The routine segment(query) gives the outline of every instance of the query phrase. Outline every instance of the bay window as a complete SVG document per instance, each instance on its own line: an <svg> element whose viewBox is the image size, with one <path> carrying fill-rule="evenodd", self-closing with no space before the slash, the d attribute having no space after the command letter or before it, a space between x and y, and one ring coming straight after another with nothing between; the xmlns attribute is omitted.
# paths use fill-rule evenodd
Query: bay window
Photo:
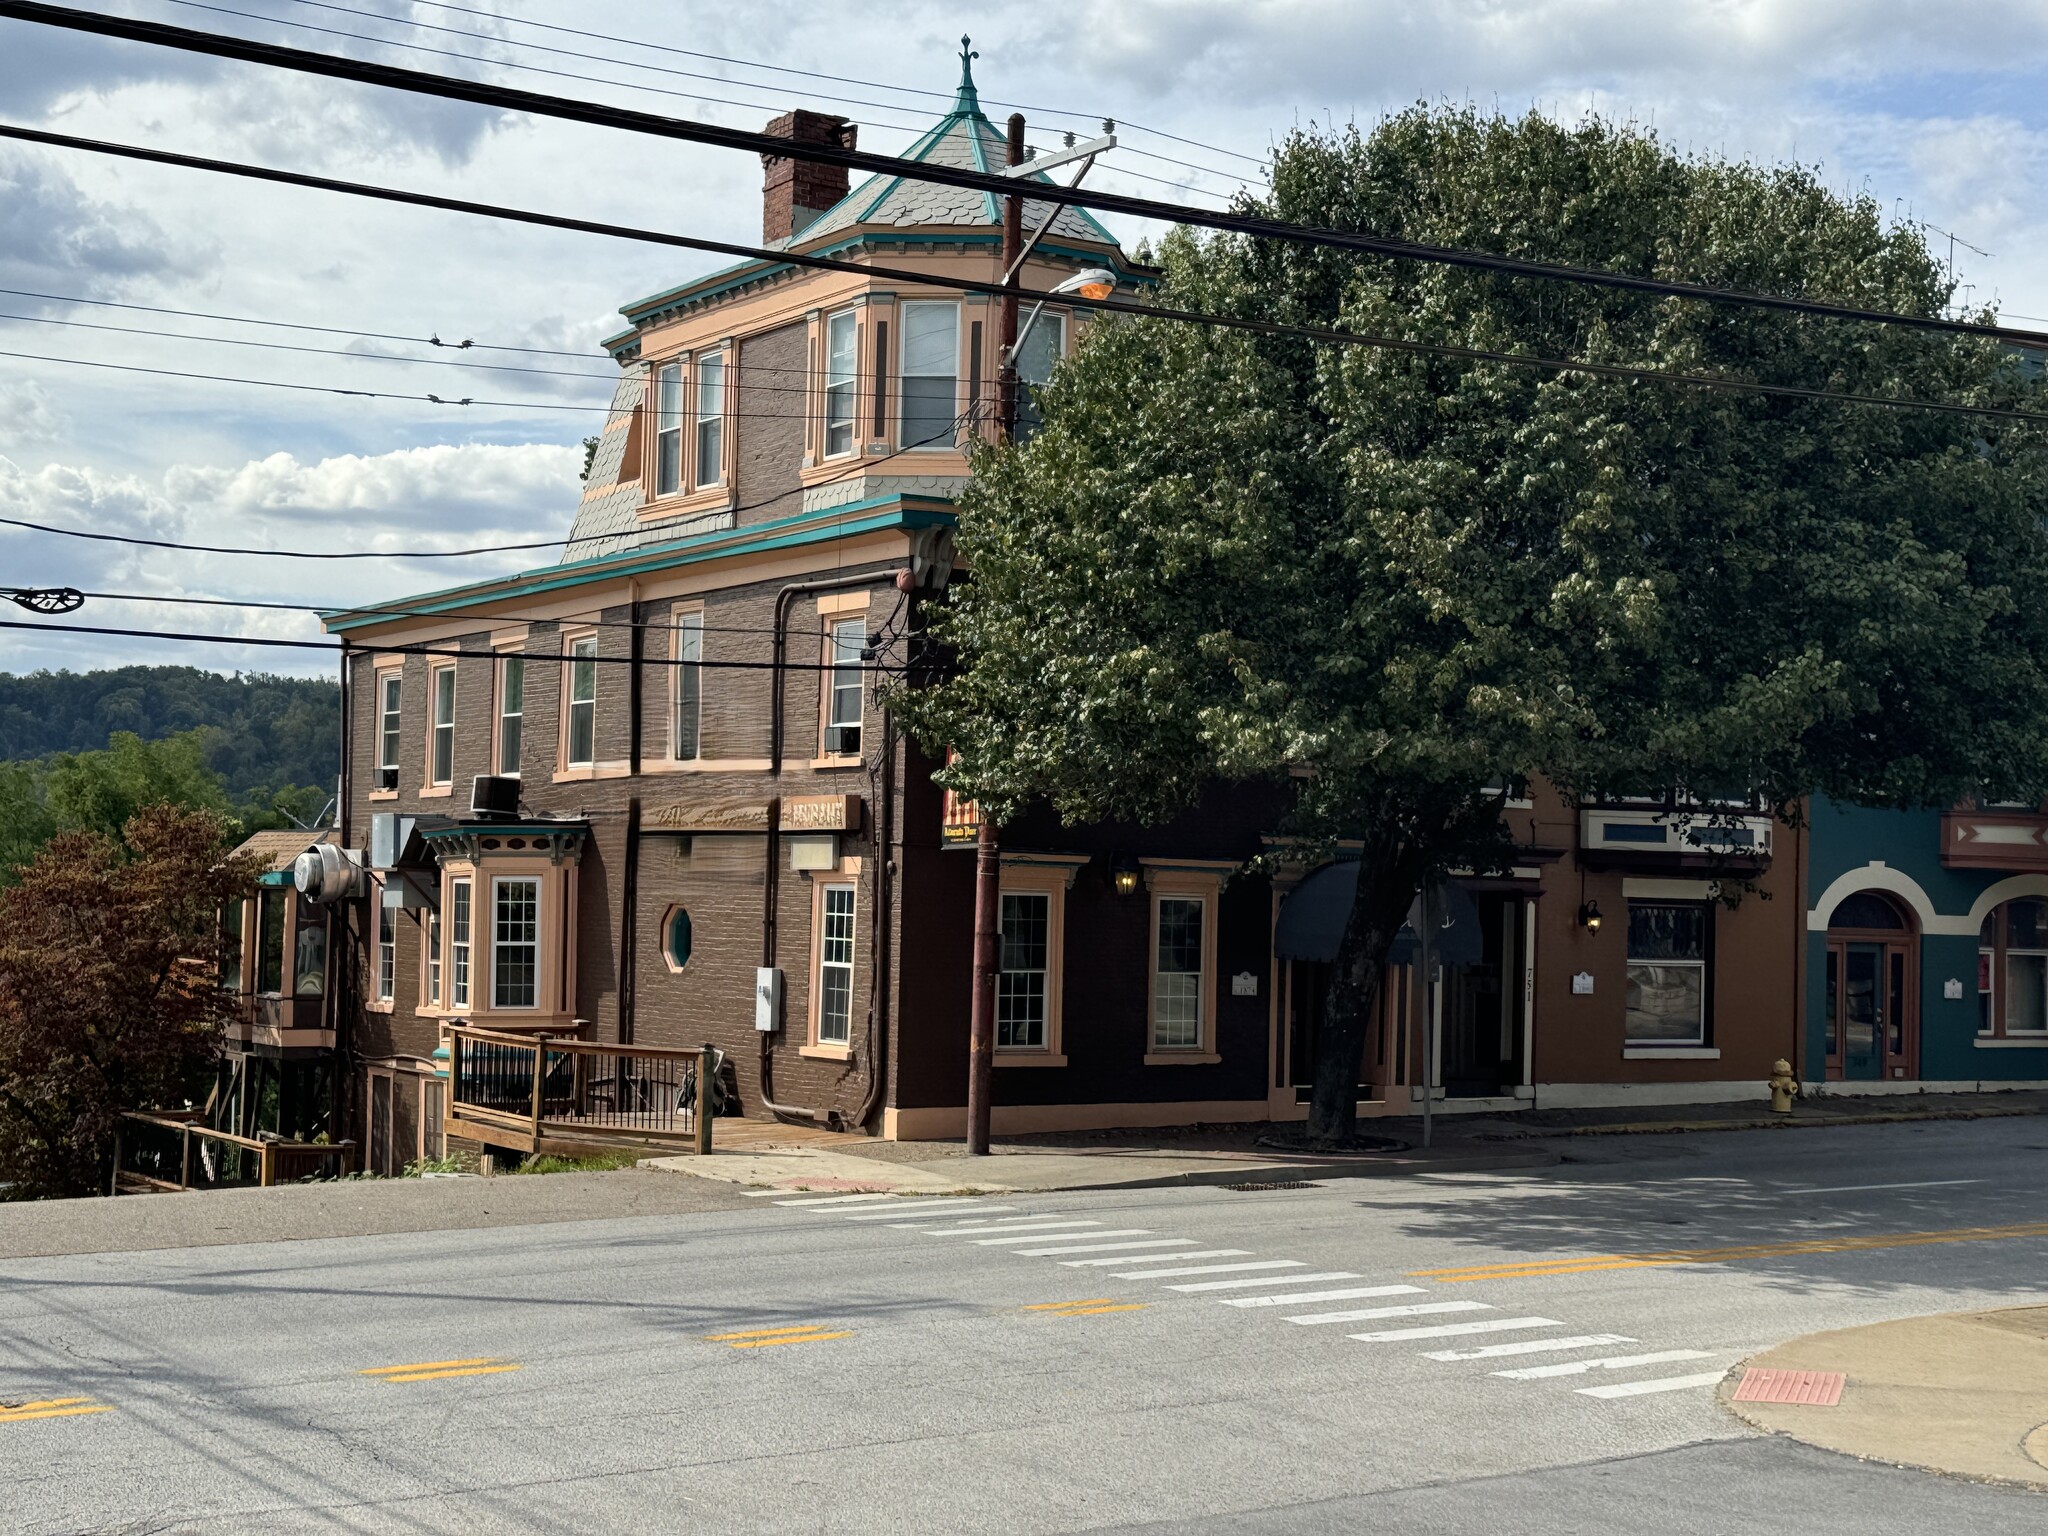
<svg viewBox="0 0 2048 1536"><path fill-rule="evenodd" d="M434 1008L440 1007L442 1002L443 963L442 944L444 928L440 911L436 909L429 912L426 927L426 941L424 947L425 991L427 1006Z"/></svg>
<svg viewBox="0 0 2048 1536"><path fill-rule="evenodd" d="M1708 1010L1708 963L1712 909L1703 903L1629 901L1628 906L1626 1039L1629 1044L1670 1045L1705 1045Z"/></svg>
<svg viewBox="0 0 2048 1536"><path fill-rule="evenodd" d="M655 403L655 494L660 497L680 492L682 480L682 367L677 362L661 365L656 372Z"/></svg>
<svg viewBox="0 0 2048 1536"><path fill-rule="evenodd" d="M283 888L267 887L261 890L258 900L257 965L256 992L276 996L283 992L287 893Z"/></svg>
<svg viewBox="0 0 2048 1536"><path fill-rule="evenodd" d="M908 302L901 306L902 351L900 365L901 417L901 447L953 448L958 415L959 309L955 302Z"/></svg>
<svg viewBox="0 0 2048 1536"><path fill-rule="evenodd" d="M492 1009L532 1009L539 1005L539 931L540 881L535 877L497 877L493 885L491 1003Z"/></svg>
<svg viewBox="0 0 2048 1536"><path fill-rule="evenodd" d="M834 457L850 453L854 449L857 400L857 316L852 310L830 317L826 326L825 407L825 457Z"/></svg>
<svg viewBox="0 0 2048 1536"><path fill-rule="evenodd" d="M1036 389L1049 382L1055 367L1064 355L1065 322L1064 317L1042 313L1017 354L1018 398L1014 437L1019 442L1028 440L1042 425L1043 417L1037 401Z"/></svg>
<svg viewBox="0 0 2048 1536"><path fill-rule="evenodd" d="M467 879L455 879L450 886L450 910L449 1007L464 1010L470 1006L471 994L472 918L472 882Z"/></svg>
<svg viewBox="0 0 2048 1536"><path fill-rule="evenodd" d="M718 486L724 481L723 446L725 363L723 356L715 355L699 359L696 376L694 485L699 488Z"/></svg>

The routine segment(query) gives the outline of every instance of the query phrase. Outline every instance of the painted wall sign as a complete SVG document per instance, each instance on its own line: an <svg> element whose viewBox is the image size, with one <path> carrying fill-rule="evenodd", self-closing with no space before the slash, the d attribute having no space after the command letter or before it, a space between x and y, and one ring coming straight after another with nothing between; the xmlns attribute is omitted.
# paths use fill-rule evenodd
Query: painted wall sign
<svg viewBox="0 0 2048 1536"><path fill-rule="evenodd" d="M1949 978L1944 982L1943 993L1945 1000L1960 1001L1964 995L1964 989L1962 981L1958 978Z"/></svg>
<svg viewBox="0 0 2048 1536"><path fill-rule="evenodd" d="M1594 991L1594 978L1592 974L1587 972L1580 972L1573 975L1571 982L1571 990L1574 995L1591 995Z"/></svg>
<svg viewBox="0 0 2048 1536"><path fill-rule="evenodd" d="M769 804L763 800L729 801L697 801L654 807L645 812L644 824L652 830L720 832L744 831L765 832L768 828ZM861 823L863 800L857 795L789 797L781 802L779 828L792 831L856 831Z"/></svg>
<svg viewBox="0 0 2048 1536"><path fill-rule="evenodd" d="M1258 996L1258 978L1254 972L1243 972L1232 975L1232 996L1253 997Z"/></svg>

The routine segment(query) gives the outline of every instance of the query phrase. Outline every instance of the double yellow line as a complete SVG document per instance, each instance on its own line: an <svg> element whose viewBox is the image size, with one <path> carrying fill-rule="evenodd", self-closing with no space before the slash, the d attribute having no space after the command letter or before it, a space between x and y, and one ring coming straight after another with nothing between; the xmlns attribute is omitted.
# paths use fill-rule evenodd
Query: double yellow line
<svg viewBox="0 0 2048 1536"><path fill-rule="evenodd" d="M1416 1271L1410 1276L1428 1278L1444 1283L1533 1278L1677 1265L1730 1263L1753 1259L2048 1236L2048 1222L1989 1227L1970 1227L1920 1232L1804 1240L1698 1249L1583 1256Z"/></svg>
<svg viewBox="0 0 2048 1536"><path fill-rule="evenodd" d="M1118 1302L1115 1298L1094 1298L1081 1300L1028 1305L1021 1310L1071 1318L1145 1309L1146 1304Z"/></svg>
<svg viewBox="0 0 2048 1536"><path fill-rule="evenodd" d="M90 1398L72 1397L28 1402L12 1405L0 1404L0 1423L97 1414L114 1411L111 1406L95 1404Z"/></svg>
<svg viewBox="0 0 2048 1536"><path fill-rule="evenodd" d="M801 1325L706 1336L708 1341L728 1343L734 1349L750 1349L835 1340L852 1336L851 1331L826 1331L823 1325Z"/></svg>
<svg viewBox="0 0 2048 1536"><path fill-rule="evenodd" d="M391 1383L403 1383L503 1373L520 1370L520 1365L487 1357L471 1359L398 1365L368 1369L358 1374Z"/></svg>

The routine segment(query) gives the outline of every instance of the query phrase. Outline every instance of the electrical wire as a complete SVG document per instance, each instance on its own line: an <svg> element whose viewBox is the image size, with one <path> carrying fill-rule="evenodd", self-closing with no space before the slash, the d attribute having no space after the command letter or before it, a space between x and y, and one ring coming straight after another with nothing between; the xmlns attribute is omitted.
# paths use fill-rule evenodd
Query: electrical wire
<svg viewBox="0 0 2048 1536"><path fill-rule="evenodd" d="M1410 338L1187 310L1128 300L1016 288L976 279L709 240L271 169L1 124L0 137L391 202L759 260L767 271L777 264L852 273L865 278L1032 301L1051 301L1066 307L1464 361L1736 393L2036 423L2048 422L2048 413L1902 397L1882 396L1470 347ZM1898 317L1903 322L1930 329L1956 330L1954 323ZM2004 333L2048 345L2048 335ZM25 0L0 0L2 15ZM1968 326L1959 328L1980 336L1996 328ZM1793 300L1772 307L1800 309ZM1831 319L1840 312L1821 307ZM1867 318L1893 318L1878 312Z"/></svg>
<svg viewBox="0 0 2048 1536"><path fill-rule="evenodd" d="M101 15L31 0L0 0L0 16L266 66L545 117L780 158L789 158L1009 196L1019 194L1018 183L1001 175L785 138L471 80L465 80L120 16ZM1307 225L1256 215L1171 203L1049 181L1029 184L1029 199L1208 228L1253 238L1274 239L1476 270L1502 276L1563 281L1642 294L1905 327L2048 347L2048 333L1625 273ZM8 135L28 139L31 131L13 127Z"/></svg>

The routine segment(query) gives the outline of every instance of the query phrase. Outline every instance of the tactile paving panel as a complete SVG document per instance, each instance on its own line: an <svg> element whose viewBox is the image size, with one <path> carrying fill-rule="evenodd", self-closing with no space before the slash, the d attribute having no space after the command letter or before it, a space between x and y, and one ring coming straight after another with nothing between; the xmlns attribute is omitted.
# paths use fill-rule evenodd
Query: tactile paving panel
<svg viewBox="0 0 2048 1536"><path fill-rule="evenodd" d="M1810 1371L1748 1368L1734 1394L1736 1401L1798 1404L1816 1406L1839 1406L1846 1380L1845 1373Z"/></svg>

